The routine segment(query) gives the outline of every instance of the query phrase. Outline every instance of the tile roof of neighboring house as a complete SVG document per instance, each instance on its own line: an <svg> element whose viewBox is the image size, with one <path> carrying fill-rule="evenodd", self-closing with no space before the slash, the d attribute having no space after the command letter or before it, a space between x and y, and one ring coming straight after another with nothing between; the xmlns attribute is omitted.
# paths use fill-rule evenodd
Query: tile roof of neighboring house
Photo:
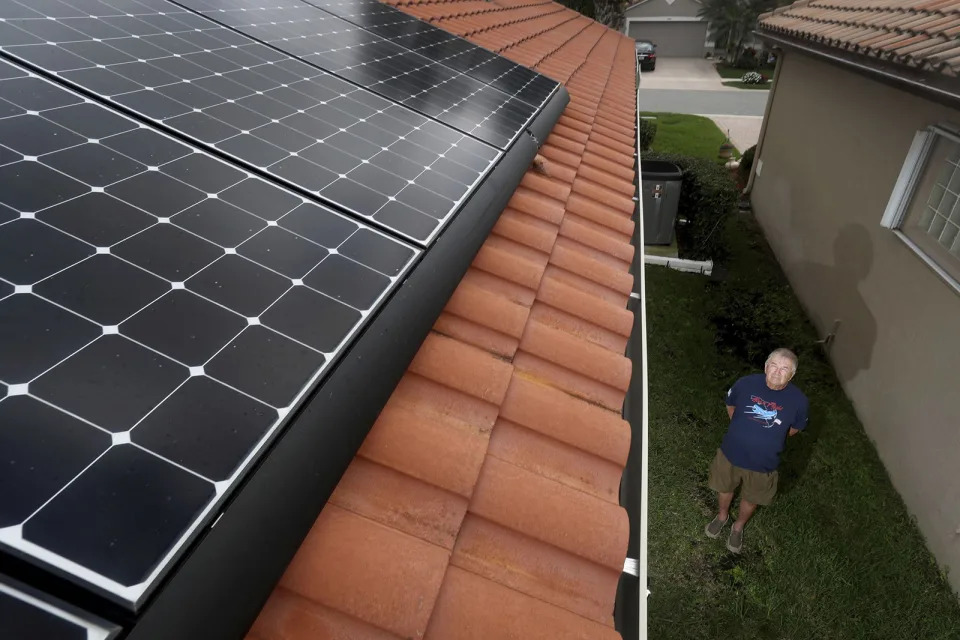
<svg viewBox="0 0 960 640"><path fill-rule="evenodd" d="M960 0L801 0L760 17L759 30L778 33L844 50L863 54L909 67L939 72L952 77L960 76Z"/></svg>
<svg viewBox="0 0 960 640"><path fill-rule="evenodd" d="M630 428L620 415L632 368L624 355L633 317L626 307L631 287L635 106L633 41L556 3L532 0L396 2L403 10L564 82L572 99L541 150L547 174L529 170L297 554L251 630L250 640L363 639L619 638L612 625L613 604L628 541L628 518L618 503L619 484L629 449Z"/></svg>

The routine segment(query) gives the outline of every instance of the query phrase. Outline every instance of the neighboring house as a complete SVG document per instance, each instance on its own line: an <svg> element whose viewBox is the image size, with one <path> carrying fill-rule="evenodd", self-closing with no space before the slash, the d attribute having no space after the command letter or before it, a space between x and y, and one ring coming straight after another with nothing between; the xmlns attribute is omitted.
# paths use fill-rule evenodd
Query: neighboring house
<svg viewBox="0 0 960 640"><path fill-rule="evenodd" d="M947 568L954 588L960 588L960 404L957 400L957 367L960 362L960 64L960 1L898 3L835 0L797 3L761 17L758 34L781 53L750 188L753 209L793 287L822 337L835 332L828 349L831 360L890 476L940 563Z"/></svg>
<svg viewBox="0 0 960 640"><path fill-rule="evenodd" d="M504 212L250 632L250 640L325 638L454 640L458 638L617 639L612 611L629 535L628 518L617 502L631 431L620 415L632 370L624 352L634 319L626 307L631 287L635 104L633 42L557 3L531 5L514 0L481 3L463 2L402 2L397 7L564 83L571 101L541 149L548 175L529 170Z"/></svg>
<svg viewBox="0 0 960 640"><path fill-rule="evenodd" d="M635 40L649 40L657 44L657 53L659 57L703 57L707 50L708 34L708 22L697 15L703 5L697 0L641 0L628 6L625 12L626 18L625 31L627 35Z"/></svg>

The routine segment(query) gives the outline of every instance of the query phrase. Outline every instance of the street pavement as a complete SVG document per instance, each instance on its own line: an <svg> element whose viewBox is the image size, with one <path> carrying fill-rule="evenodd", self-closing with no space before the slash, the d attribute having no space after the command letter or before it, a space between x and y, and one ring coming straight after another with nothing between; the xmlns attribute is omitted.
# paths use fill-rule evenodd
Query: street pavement
<svg viewBox="0 0 960 640"><path fill-rule="evenodd" d="M653 89L646 89L641 81L640 102L640 110L644 111L710 115L763 116L769 91L736 89L722 90Z"/></svg>

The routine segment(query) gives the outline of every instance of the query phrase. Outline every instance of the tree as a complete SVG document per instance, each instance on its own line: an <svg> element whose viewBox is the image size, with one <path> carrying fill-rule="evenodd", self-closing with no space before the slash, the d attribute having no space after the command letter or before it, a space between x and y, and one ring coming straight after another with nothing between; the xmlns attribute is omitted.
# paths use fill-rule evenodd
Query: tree
<svg viewBox="0 0 960 640"><path fill-rule="evenodd" d="M722 46L735 65L739 62L743 52L746 38L756 26L758 17L762 14L784 4L783 0L705 0L697 15L706 18L710 26L711 36L718 45Z"/></svg>
<svg viewBox="0 0 960 640"><path fill-rule="evenodd" d="M625 0L594 0L594 19L603 24L617 31L623 32L625 21L625 11L627 4Z"/></svg>
<svg viewBox="0 0 960 640"><path fill-rule="evenodd" d="M593 19L595 15L594 0L561 0L561 3L567 7L577 11L587 17Z"/></svg>

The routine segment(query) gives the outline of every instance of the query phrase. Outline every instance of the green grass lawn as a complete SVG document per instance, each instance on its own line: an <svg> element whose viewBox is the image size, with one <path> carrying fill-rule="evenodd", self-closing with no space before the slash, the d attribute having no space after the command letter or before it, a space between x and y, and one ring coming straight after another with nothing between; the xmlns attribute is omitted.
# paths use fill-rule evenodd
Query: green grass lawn
<svg viewBox="0 0 960 640"><path fill-rule="evenodd" d="M725 141L726 137L713 121L703 116L669 113L642 112L641 116L656 116L657 132L650 151L678 153L712 159L716 159L720 145ZM739 152L734 151L734 156L739 158Z"/></svg>
<svg viewBox="0 0 960 640"><path fill-rule="evenodd" d="M932 558L818 345L814 334L753 219L739 213L724 232L731 251L726 279L719 282L654 266L646 267L648 325L650 422L649 479L649 637L658 640L733 638L748 640L950 640L960 639L960 606ZM765 349L787 344L798 349L801 365L794 381L811 399L810 427L788 441L781 466L780 492L772 507L761 508L746 528L742 555L729 554L724 547L725 537L710 541L702 532L715 510L715 497L707 486L707 468L727 427L723 393L739 375L761 370L763 355L748 361L716 341L717 330L710 316L727 301L746 292L783 309L775 343L761 346Z"/></svg>
<svg viewBox="0 0 960 640"><path fill-rule="evenodd" d="M770 90L770 83L756 84L748 84L738 80L736 81L726 81L721 83L728 87L732 87L751 90Z"/></svg>

